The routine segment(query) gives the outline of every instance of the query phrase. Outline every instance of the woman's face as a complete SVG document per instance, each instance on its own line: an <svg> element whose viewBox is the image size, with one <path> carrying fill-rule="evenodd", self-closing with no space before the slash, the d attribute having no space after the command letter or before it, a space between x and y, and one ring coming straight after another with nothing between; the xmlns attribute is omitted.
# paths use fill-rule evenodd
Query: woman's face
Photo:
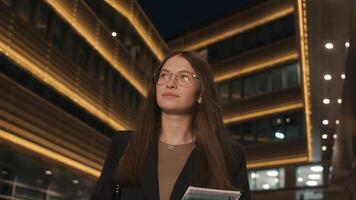
<svg viewBox="0 0 356 200"><path fill-rule="evenodd" d="M168 59L162 68L159 76L160 81L157 81L156 86L156 97L157 103L163 112L177 114L185 114L189 113L196 103L198 97L199 81L198 79L194 77L196 73L190 63L183 57L179 55L177 55Z"/></svg>

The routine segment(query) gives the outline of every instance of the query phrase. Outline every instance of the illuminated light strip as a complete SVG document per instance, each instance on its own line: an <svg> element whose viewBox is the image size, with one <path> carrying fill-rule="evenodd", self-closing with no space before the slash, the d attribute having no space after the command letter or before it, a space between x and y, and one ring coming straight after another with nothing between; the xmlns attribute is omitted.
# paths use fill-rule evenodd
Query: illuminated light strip
<svg viewBox="0 0 356 200"><path fill-rule="evenodd" d="M301 63L303 75L303 92L305 107L304 106L306 123L307 141L308 155L309 161L313 161L313 156L312 146L313 140L312 135L311 112L311 104L310 100L311 96L310 89L310 70L308 50L308 46L307 25L307 17L306 0L297 0L298 14L298 19L300 39L300 45Z"/></svg>
<svg viewBox="0 0 356 200"><path fill-rule="evenodd" d="M115 0L105 0L106 2L127 19L134 28L139 34L147 45L161 62L164 58L166 54L162 48L159 48L158 42L157 41L155 42L150 35L154 32L159 38L161 43L167 50L168 52L168 47L167 45L156 30L152 24L150 24L150 28L154 30L155 31L147 31L147 28L145 28L142 22L133 14L131 12L128 7L124 5L125 4L121 1ZM143 11L140 9L139 12L146 17L148 22L150 21L149 20ZM141 8L139 6L136 2L137 1L132 1L129 3L136 3L137 8Z"/></svg>
<svg viewBox="0 0 356 200"><path fill-rule="evenodd" d="M303 156L299 156L291 158L280 159L276 159L261 161L257 161L247 162L247 167L248 169L252 169L264 167L280 166L282 165L300 163L307 162L308 160L308 156L304 155Z"/></svg>
<svg viewBox="0 0 356 200"><path fill-rule="evenodd" d="M73 168L90 175L96 178L100 176L100 171L97 170L93 168L87 166L79 162L67 157L60 154L54 151L48 149L17 136L10 133L1 129L0 130L0 137L4 140L34 152L52 160L54 160L61 163L65 165Z"/></svg>
<svg viewBox="0 0 356 200"><path fill-rule="evenodd" d="M287 105L279 105L275 107L271 108L264 109L260 111L257 111L245 114L238 114L235 116L228 117L224 117L224 124L227 124L234 123L242 121L256 118L268 115L295 110L303 108L303 103L301 102L297 102L295 103L291 103Z"/></svg>
<svg viewBox="0 0 356 200"><path fill-rule="evenodd" d="M36 77L52 87L53 88L69 98L74 102L105 122L116 130L126 130L131 128L128 127L123 123L118 120L116 120L109 116L108 117L109 113L104 113L106 112L100 110L94 105L90 103L84 98L79 95L63 84L58 80L51 76L45 71L39 67L36 66L33 61L28 58L7 45L0 41L0 48L3 53L19 64L23 68L31 73Z"/></svg>
<svg viewBox="0 0 356 200"><path fill-rule="evenodd" d="M216 31L212 32L212 34L202 34L202 32L198 30L199 31L194 32L187 36L183 36L169 43L170 46L175 49L193 50L201 48L217 42L229 37L230 37L254 28L270 22L288 15L294 13L294 8L293 3L294 2L290 1L289 5L281 8L275 12L269 15L263 15L258 19L247 24L241 24L243 25L238 24L234 27L229 30L225 30L222 28L217 28L220 26L213 27L224 32L220 32ZM193 41L190 39L191 35L195 36L199 33L202 40L197 41ZM203 28L204 30L208 30L207 28Z"/></svg>
<svg viewBox="0 0 356 200"><path fill-rule="evenodd" d="M110 51L113 51L113 49L108 49L96 42L96 35L85 27L84 24L78 22L76 18L74 18L72 14L69 10L65 8L64 2L56 0L47 0L46 2L58 12L76 31L86 39L88 43L92 45L92 47L96 49L119 73L129 81L132 86L136 88L141 95L145 97L147 92L143 82L139 77L135 77L130 71L129 66L125 67L124 63L120 62L120 59L115 58Z"/></svg>
<svg viewBox="0 0 356 200"><path fill-rule="evenodd" d="M219 82L230 79L245 75L251 73L268 69L278 65L279 64L287 62L292 60L296 60L298 57L298 52L291 52L282 56L278 56L278 58L274 58L266 60L263 60L259 62L250 64L230 71L225 71L219 74L215 72L216 76L214 78L215 82Z"/></svg>

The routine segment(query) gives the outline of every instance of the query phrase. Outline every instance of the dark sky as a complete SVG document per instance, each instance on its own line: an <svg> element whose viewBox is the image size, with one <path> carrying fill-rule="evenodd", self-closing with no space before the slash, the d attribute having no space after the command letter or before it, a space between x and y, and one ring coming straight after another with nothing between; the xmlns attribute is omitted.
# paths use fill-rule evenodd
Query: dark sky
<svg viewBox="0 0 356 200"><path fill-rule="evenodd" d="M213 21L230 15L242 8L250 5L262 0L190 0L178 0L174 1L170 0L138 0L138 1L152 22L165 40L168 41L189 31L207 24Z"/></svg>

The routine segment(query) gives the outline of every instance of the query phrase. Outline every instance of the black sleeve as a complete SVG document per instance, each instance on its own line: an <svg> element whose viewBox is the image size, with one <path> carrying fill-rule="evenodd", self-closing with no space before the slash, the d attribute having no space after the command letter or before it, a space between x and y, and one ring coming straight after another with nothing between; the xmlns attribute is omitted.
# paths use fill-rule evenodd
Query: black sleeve
<svg viewBox="0 0 356 200"><path fill-rule="evenodd" d="M117 164L129 140L131 134L127 133L114 133L111 142L101 174L95 187L90 198L90 200L95 200L112 199L114 186L114 181L113 179L114 177Z"/></svg>
<svg viewBox="0 0 356 200"><path fill-rule="evenodd" d="M246 167L246 157L244 149L242 148L240 144L234 145L235 147L235 152L233 156L235 161L233 165L232 174L233 184L239 189L242 194L240 198L240 200L250 200L251 198L248 179L248 173Z"/></svg>

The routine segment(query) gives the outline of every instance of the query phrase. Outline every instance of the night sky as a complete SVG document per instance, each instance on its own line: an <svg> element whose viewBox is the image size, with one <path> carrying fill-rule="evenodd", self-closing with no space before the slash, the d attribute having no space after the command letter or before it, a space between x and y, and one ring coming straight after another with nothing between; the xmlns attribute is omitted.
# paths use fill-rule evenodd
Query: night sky
<svg viewBox="0 0 356 200"><path fill-rule="evenodd" d="M234 14L236 11L262 0L219 0L179 0L175 1L169 0L138 0L138 1L163 38L167 41L174 39L174 38L197 28L205 26L213 21Z"/></svg>

